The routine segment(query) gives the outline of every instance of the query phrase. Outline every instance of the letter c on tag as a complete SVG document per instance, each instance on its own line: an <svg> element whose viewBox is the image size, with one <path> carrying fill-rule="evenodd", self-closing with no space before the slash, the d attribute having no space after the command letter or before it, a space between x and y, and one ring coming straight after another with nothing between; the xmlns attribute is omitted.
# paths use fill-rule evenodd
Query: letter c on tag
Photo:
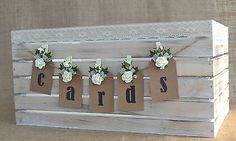
<svg viewBox="0 0 236 141"><path fill-rule="evenodd" d="M41 80L45 77L44 73L40 73L39 75L38 73L38 84L39 86L43 86L44 84L45 83Z"/></svg>

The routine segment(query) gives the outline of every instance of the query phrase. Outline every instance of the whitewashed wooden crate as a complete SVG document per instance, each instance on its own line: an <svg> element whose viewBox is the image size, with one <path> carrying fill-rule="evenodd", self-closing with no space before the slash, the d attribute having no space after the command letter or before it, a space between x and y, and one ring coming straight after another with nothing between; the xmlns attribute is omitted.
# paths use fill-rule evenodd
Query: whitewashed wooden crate
<svg viewBox="0 0 236 141"><path fill-rule="evenodd" d="M131 132L189 136L214 137L216 134L229 110L229 103L228 98L229 94L228 47L228 28L214 21L211 20L207 21L200 21L160 23L121 25L86 27L30 30L12 31L12 48L13 68L14 90L15 97L16 121L16 125L30 125L69 128L96 130ZM108 67L115 76L119 70L121 62L126 55L132 55L134 59L134 64L144 71L145 91L145 110L137 112L121 112L117 110L116 91L114 96L115 102L115 113L88 113L88 80L87 75L88 67L94 63L96 58L102 58L103 64ZM62 108L58 106L58 70L55 70L55 74L53 84L52 95L50 96L29 91L31 70L33 56L30 52L39 47L43 42L47 42L53 54L53 62L58 65L67 56L72 55L74 63L75 61L84 76L83 105L83 109L72 109ZM170 48L177 62L177 70L180 99L164 102L152 103L149 91L149 77L146 69L150 59L148 58L149 50L154 49L156 41L160 41L166 48Z"/></svg>

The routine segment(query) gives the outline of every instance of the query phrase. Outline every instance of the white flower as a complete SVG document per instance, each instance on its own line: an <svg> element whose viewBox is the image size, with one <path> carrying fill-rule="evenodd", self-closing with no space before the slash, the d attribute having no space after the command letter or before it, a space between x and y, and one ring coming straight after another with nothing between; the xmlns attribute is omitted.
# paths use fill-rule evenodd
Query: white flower
<svg viewBox="0 0 236 141"><path fill-rule="evenodd" d="M97 59L95 65L93 66L100 67L101 65L101 59Z"/></svg>
<svg viewBox="0 0 236 141"><path fill-rule="evenodd" d="M160 48L163 49L163 47L161 43L160 42L156 42L156 49Z"/></svg>
<svg viewBox="0 0 236 141"><path fill-rule="evenodd" d="M43 55L42 59L43 58L45 62L49 62L53 59L47 57L44 53Z"/></svg>
<svg viewBox="0 0 236 141"><path fill-rule="evenodd" d="M103 79L99 73L96 74L91 76L93 77L91 79L93 83L97 85L101 85L101 84L104 79L104 77Z"/></svg>
<svg viewBox="0 0 236 141"><path fill-rule="evenodd" d="M154 64L158 67L160 67L160 69L164 69L164 68L168 63L168 61L166 57L164 56L160 57L158 57L155 62L157 62Z"/></svg>
<svg viewBox="0 0 236 141"><path fill-rule="evenodd" d="M63 62L64 67L70 67L72 64L72 56L68 56L70 57L66 57L66 59L64 63Z"/></svg>
<svg viewBox="0 0 236 141"><path fill-rule="evenodd" d="M130 83L133 79L133 75L132 71L128 71L124 72L122 76L122 80L126 82L126 83Z"/></svg>
<svg viewBox="0 0 236 141"><path fill-rule="evenodd" d="M35 67L39 68L40 69L41 69L46 66L46 63L45 63L43 58L37 58L35 61Z"/></svg>
<svg viewBox="0 0 236 141"><path fill-rule="evenodd" d="M168 54L167 52L163 55L167 58L170 59L172 56L172 54Z"/></svg>
<svg viewBox="0 0 236 141"><path fill-rule="evenodd" d="M73 77L72 72L64 71L64 73L62 75L63 81L66 82L66 83L71 81L72 79L72 75Z"/></svg>
<svg viewBox="0 0 236 141"><path fill-rule="evenodd" d="M43 43L41 46L41 48L45 49L45 53L48 53L48 44L47 43Z"/></svg>
<svg viewBox="0 0 236 141"><path fill-rule="evenodd" d="M36 50L39 50L40 54L43 53L44 53L44 48L41 47Z"/></svg>
<svg viewBox="0 0 236 141"><path fill-rule="evenodd" d="M132 60L132 58L129 54L125 60L126 63L131 64Z"/></svg>

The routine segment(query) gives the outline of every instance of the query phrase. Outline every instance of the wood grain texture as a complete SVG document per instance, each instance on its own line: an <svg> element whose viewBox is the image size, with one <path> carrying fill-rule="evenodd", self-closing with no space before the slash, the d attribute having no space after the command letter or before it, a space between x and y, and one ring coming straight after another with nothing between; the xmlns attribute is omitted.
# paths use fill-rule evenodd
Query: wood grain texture
<svg viewBox="0 0 236 141"><path fill-rule="evenodd" d="M17 121L16 121L18 125L30 125L43 126L58 127L80 129L86 129L93 130L97 129L102 130L129 132L144 133L153 133L173 135L196 136L209 137L214 137L213 130L214 122L206 122L176 121L168 120L152 119L145 117L139 116L135 117L131 116L121 115L114 117L110 117L105 114L99 114L89 115L86 113L80 114L82 113L70 112L65 112L49 111L51 112L32 110L27 110L23 111L17 111L16 113ZM94 124L88 124L92 122ZM204 130L204 132L201 131Z"/></svg>
<svg viewBox="0 0 236 141"><path fill-rule="evenodd" d="M222 91L222 90L228 86L228 81L229 83L228 76L228 69L226 69L216 76L212 78L206 77L178 77L179 92L179 96L181 97L196 98L204 98L213 99L217 97ZM14 93L29 93L30 76L26 77L25 76L23 77L18 77L14 78ZM55 76L53 81L52 94L58 94L59 87L58 86L58 77ZM144 84L144 92L145 96L150 96L149 87L149 82L148 77L145 77ZM84 95L88 95L88 79L86 76L84 79L83 93ZM115 96L116 94L116 85L115 87Z"/></svg>
<svg viewBox="0 0 236 141"><path fill-rule="evenodd" d="M153 103L150 98L146 97L144 105L144 111L132 112L120 112L118 109L117 97L114 97L115 101L114 106L115 104L115 114L134 115L139 116L137 115L150 116L155 117L161 119L177 120L196 121L210 121L218 117L223 110L222 105L228 103L229 88L227 87L215 100L202 102L196 101L183 101L179 100L160 102ZM90 96L83 96L83 107L80 109L62 108L58 106L58 95L49 96L41 94L38 95L30 94L15 95L15 102L16 110L26 110L24 109L33 110L52 111L81 112L88 113L88 108L89 104L88 97Z"/></svg>
<svg viewBox="0 0 236 141"><path fill-rule="evenodd" d="M109 47L111 48L106 47L106 46L111 46L111 44L107 44L104 46L104 44L99 45L100 42L110 42L110 43L122 41L122 42L131 41L146 41L151 40L151 44L145 44L145 45L154 48L155 47L154 42L159 41L163 42L168 48L171 48L173 54L177 56L204 57L214 57L228 52L228 46L227 42L228 36L227 34L228 28L214 21L192 21L188 22L181 22L159 23L124 25L99 26L89 27L62 28L60 29L33 30L13 31L12 34L13 55L15 59L24 57L24 52L14 52L15 49L30 49L39 46L39 43L46 42L53 43L54 47L59 46L64 50L65 46L63 47L64 42L68 47L68 42L74 45L81 49L84 54L79 57L83 58L88 57L93 57L97 58L97 54L92 53L95 52L100 52L98 56L105 57L109 57L110 53L106 53L110 51L109 50L113 51L117 48ZM114 56L117 57L123 57L127 54L134 56L146 55L149 51L143 52L134 52L139 49L127 50L132 48L133 45L132 42L130 46L125 44L126 49L120 48L123 44L119 45L119 52L116 52ZM215 37L214 30L220 30L219 34L223 32L225 36L222 36L223 40L213 45L213 42ZM140 44L135 46L139 47L144 45ZM58 45L57 42L61 42L63 44ZM87 45L83 45L83 43L90 43ZM218 28L213 28L216 24ZM63 57L61 52L59 56ZM224 32L226 30L226 35ZM92 49L92 51L88 49Z"/></svg>
<svg viewBox="0 0 236 141"><path fill-rule="evenodd" d="M11 76L10 38L9 31L13 29L46 28L55 27L76 26L109 24L132 23L157 22L162 21L196 20L203 19L215 19L230 27L230 77L231 97L235 96L235 54L235 43L236 39L235 28L235 1L229 0L220 0L216 1L206 0L202 0L196 1L192 0L188 1L184 0L176 1L171 0L163 1L155 0L145 1L146 0L137 1L133 0L125 1L114 0L110 1L86 0L88 1L78 0L73 1L57 0L40 1L24 0L19 1L15 0L2 0L0 7L0 22L1 24L0 29L2 34L0 35L1 47L0 55L1 59L1 66L4 65L0 70L1 78L4 80L0 82L1 92L1 96L0 100L2 114L1 119L6 119L1 121L1 127L2 134L0 138L3 140L23 140L27 139L36 140L95 140L108 140L111 138L115 140L200 140L206 140L204 139L199 139L162 136L140 135L135 134L98 132L80 131L45 128L24 127L20 126L13 126L11 123L13 108L9 109L5 107L13 107L10 86L12 82L10 78ZM234 108L223 127L215 140L235 140L234 131ZM9 134L11 134L10 130L15 132L14 136Z"/></svg>
<svg viewBox="0 0 236 141"><path fill-rule="evenodd" d="M219 57L213 59L205 58L181 58L177 57L173 58L177 61L177 76L207 76L211 77L216 75L218 74L225 69L228 68L228 55L226 54ZM32 67L32 61L28 60L28 61L21 60L13 62L13 70L14 76L22 76L31 75ZM119 73L121 66L121 64L124 59L122 58L105 58L101 60L103 65L104 66L108 67L110 72L115 75ZM89 66L93 66L94 62L95 64L96 59L78 59L77 60L75 56L72 57L75 57L72 62L79 67L80 71L83 75L88 75ZM152 60L149 58L133 58L133 62L134 66L136 66L141 70L142 70L145 76L148 76L147 68L149 63ZM56 68L54 72L55 75L58 75L60 71L58 68L60 64L65 59L54 59L53 61ZM68 52L74 52L72 51L64 51L64 54L71 54ZM77 57L79 57L81 53L77 52ZM109 54L115 54L110 52Z"/></svg>
<svg viewBox="0 0 236 141"><path fill-rule="evenodd" d="M214 21L198 21L193 22L156 23L146 24L120 25L51 29L26 30L12 32L12 50L14 86L16 113L16 123L22 125L32 125L71 128L87 129L104 130L133 132L182 135L193 136L214 137L218 129L218 124L221 124L227 112L222 112L227 105L228 101L228 72L228 28ZM78 64L83 75L87 75L88 68L94 64L94 59L101 58L105 61L104 66L109 67L114 75L118 74L121 62L127 54L134 56L134 65L137 65L144 73L145 84L144 85L145 107L144 111L136 112L120 112L117 108L117 89L116 84L114 89L115 106L114 113L90 113L88 107L92 104L88 102L89 94L88 83L83 83L83 104L82 109L70 110L58 106L58 69L55 73L52 91L55 95L49 96L43 96L39 94L32 94L27 87L30 80L31 69L33 56L33 51L40 46L43 42L49 43L51 52L53 50L54 67L58 66L66 56L73 55L76 66ZM168 47L177 59L177 77L179 86L180 100L155 103L150 99L149 80L149 75L145 72L150 61L147 57L149 51L155 47L155 41L163 41ZM186 128L179 127L180 122L188 124L184 125L191 128L186 132ZM83 76L84 82L88 81L88 76ZM192 102L192 99L197 98L202 100ZM139 123L142 123L142 128L138 127ZM181 101L182 97L187 99ZM107 125L107 121L112 122ZM171 120L172 124L168 124ZM25 69L21 70L22 66ZM155 124L155 126L149 125Z"/></svg>

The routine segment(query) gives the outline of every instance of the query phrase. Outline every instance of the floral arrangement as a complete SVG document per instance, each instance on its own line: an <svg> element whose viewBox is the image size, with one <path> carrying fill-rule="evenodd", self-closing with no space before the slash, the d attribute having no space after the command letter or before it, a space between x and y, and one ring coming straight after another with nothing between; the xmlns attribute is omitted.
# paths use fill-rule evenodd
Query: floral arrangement
<svg viewBox="0 0 236 141"><path fill-rule="evenodd" d="M122 80L126 83L128 83L132 82L133 84L133 80L137 78L137 75L136 74L138 70L138 67L134 67L132 64L132 58L131 56L127 56L127 57L122 63L122 67L120 71L121 76Z"/></svg>
<svg viewBox="0 0 236 141"><path fill-rule="evenodd" d="M67 83L68 82L70 82L72 80L73 76L77 74L78 69L76 65L75 67L72 62L72 56L70 56L66 58L64 62L60 64L60 68L59 69L61 70L62 80Z"/></svg>
<svg viewBox="0 0 236 141"><path fill-rule="evenodd" d="M101 59L97 59L96 62L93 67L89 67L89 78L92 82L93 84L97 85L101 85L101 84L105 79L106 78L108 73L108 68L106 67L105 69L101 64Z"/></svg>
<svg viewBox="0 0 236 141"><path fill-rule="evenodd" d="M47 65L45 64L49 62L53 59L51 59L51 56L52 58L51 53L48 49L48 44L44 43L43 43L40 48L36 49L35 52L35 57L34 55L35 59L35 67L37 67L38 69L42 69Z"/></svg>
<svg viewBox="0 0 236 141"><path fill-rule="evenodd" d="M150 50L150 55L149 55L152 59L154 62L156 67L160 69L163 69L168 65L169 61L173 56L170 52L170 49L166 49L162 46L160 42L156 42L156 48L154 48L151 52Z"/></svg>

